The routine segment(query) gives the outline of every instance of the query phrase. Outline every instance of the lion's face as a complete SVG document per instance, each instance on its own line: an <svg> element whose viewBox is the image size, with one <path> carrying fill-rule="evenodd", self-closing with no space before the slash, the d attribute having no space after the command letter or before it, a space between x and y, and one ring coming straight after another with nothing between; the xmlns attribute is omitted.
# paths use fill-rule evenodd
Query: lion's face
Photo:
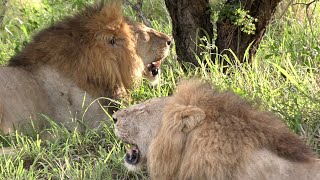
<svg viewBox="0 0 320 180"><path fill-rule="evenodd" d="M149 146L152 140L155 136L161 124L161 119L163 114L163 110L167 99L167 97L160 98L155 98L119 111L113 114L113 117L115 121L115 134L122 140L126 143L133 145L128 150L125 159L125 164L129 170L135 170L141 168L145 164Z"/></svg>
<svg viewBox="0 0 320 180"><path fill-rule="evenodd" d="M145 69L145 75L148 79L152 81L156 78L160 71L160 67L161 63L166 56L168 55L171 42L172 39L170 37L163 33L159 32L140 23L137 23L132 26L137 37L137 52L141 57L144 63Z"/></svg>
<svg viewBox="0 0 320 180"><path fill-rule="evenodd" d="M168 55L171 43L171 38L165 34L148 27L140 23L131 21L127 18L123 17L118 8L113 9L108 6L106 6L101 9L99 13L92 15L87 23L82 26L88 27L86 35L86 43L82 43L85 45L86 54L93 55L87 60L89 68L93 59L101 59L101 57L106 57L107 63L100 61L101 66L94 65L94 72L101 68L101 77L105 73L108 68L113 69L111 76L116 76L115 81L123 80L126 89L130 86L132 82L126 83L128 79L134 77L133 81L139 79L143 73L151 82L156 81L160 72L160 65L167 55ZM119 73L114 71L114 69L119 69ZM107 65L110 67L102 68ZM116 77L117 76L123 76L121 77Z"/></svg>

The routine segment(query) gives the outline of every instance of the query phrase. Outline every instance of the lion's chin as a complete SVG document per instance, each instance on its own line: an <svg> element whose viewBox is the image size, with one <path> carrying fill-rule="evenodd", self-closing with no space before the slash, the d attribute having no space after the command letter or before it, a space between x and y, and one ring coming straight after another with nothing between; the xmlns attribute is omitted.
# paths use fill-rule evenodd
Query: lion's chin
<svg viewBox="0 0 320 180"><path fill-rule="evenodd" d="M125 161L124 164L124 165L127 169L129 171L135 172L139 171L143 169L143 167L142 163L141 163L134 165L130 164Z"/></svg>

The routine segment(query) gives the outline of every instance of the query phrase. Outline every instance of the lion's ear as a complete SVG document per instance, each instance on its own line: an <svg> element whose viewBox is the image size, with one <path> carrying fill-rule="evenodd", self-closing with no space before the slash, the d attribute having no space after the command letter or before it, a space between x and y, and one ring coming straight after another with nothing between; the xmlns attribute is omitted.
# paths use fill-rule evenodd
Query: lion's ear
<svg viewBox="0 0 320 180"><path fill-rule="evenodd" d="M187 138L188 137L186 133L190 131L202 123L206 116L204 111L198 107L194 106L188 106L177 104L168 106L164 113L162 126L154 139L151 144L149 148L148 161L148 166L151 177L156 177L153 179L171 179L176 174L179 169L180 164L183 159L184 153L188 148L185 147Z"/></svg>
<svg viewBox="0 0 320 180"><path fill-rule="evenodd" d="M190 106L186 106L183 111L180 112L180 115L177 116L181 118L182 126L182 131L186 133L190 131L200 124L204 119L205 119L206 115L204 111L198 107L189 105Z"/></svg>

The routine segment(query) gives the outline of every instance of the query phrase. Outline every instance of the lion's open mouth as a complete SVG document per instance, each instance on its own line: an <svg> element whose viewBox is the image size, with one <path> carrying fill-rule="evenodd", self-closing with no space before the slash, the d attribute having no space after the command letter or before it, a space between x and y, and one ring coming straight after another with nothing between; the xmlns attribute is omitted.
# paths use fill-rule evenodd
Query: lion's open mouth
<svg viewBox="0 0 320 180"><path fill-rule="evenodd" d="M140 159L140 153L139 149L137 145L131 145L131 147L126 149L128 150L127 151L125 157L125 162L131 165L137 165L139 163Z"/></svg>
<svg viewBox="0 0 320 180"><path fill-rule="evenodd" d="M155 61L147 65L147 67L148 73L154 77L158 75L160 71L161 60L157 60L159 61Z"/></svg>

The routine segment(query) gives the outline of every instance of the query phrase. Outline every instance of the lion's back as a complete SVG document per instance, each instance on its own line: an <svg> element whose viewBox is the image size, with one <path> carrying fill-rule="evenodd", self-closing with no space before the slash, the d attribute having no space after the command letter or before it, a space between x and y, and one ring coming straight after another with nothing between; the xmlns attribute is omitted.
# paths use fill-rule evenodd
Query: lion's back
<svg viewBox="0 0 320 180"><path fill-rule="evenodd" d="M1 67L0 70L0 129L5 133L11 132L18 126L20 121L31 118L36 119L36 116L40 113L49 113L49 103L46 94L33 77L31 73L20 68L10 67Z"/></svg>

